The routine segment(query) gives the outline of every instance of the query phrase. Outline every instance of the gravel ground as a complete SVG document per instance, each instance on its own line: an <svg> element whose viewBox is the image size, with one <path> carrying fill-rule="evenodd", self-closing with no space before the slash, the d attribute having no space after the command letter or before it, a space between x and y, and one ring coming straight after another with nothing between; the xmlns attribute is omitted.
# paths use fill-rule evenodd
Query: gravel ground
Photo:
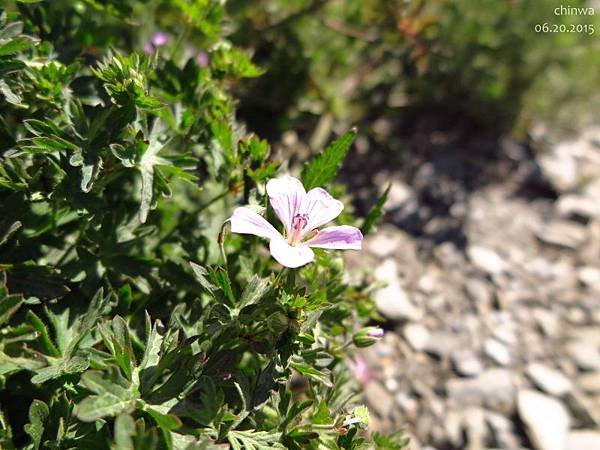
<svg viewBox="0 0 600 450"><path fill-rule="evenodd" d="M378 170L374 180L380 189L392 182L385 223L365 243L365 251L348 259L357 276L368 275L385 286L374 295L387 330L384 340L356 356L356 369L376 429L388 431L404 428L411 437L411 450L487 449L600 450L600 128L589 128L572 140L546 143L536 157L511 142L502 143L509 170L502 176L491 176L467 154L464 161L441 156L427 159L410 175L388 169ZM365 199L373 193L364 188Z"/></svg>

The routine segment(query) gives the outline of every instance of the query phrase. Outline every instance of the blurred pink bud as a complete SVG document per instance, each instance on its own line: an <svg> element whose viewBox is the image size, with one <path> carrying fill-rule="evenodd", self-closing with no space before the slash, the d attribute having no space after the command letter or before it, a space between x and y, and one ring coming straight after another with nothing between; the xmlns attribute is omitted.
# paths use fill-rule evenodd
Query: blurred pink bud
<svg viewBox="0 0 600 450"><path fill-rule="evenodd" d="M151 55L154 53L154 47L151 43L147 42L149 43L145 43L143 47L143 50L145 54L150 56Z"/></svg>
<svg viewBox="0 0 600 450"><path fill-rule="evenodd" d="M200 67L204 67L208 66L209 62L209 56L207 52L201 50L197 53L196 60L197 62Z"/></svg>
<svg viewBox="0 0 600 450"><path fill-rule="evenodd" d="M356 379L360 384L366 384L372 377L370 370L366 361L363 357L356 355L354 359L350 361L350 369L352 373Z"/></svg>
<svg viewBox="0 0 600 450"><path fill-rule="evenodd" d="M169 35L167 33L163 32L157 32L151 37L151 42L154 47L159 47L164 45L168 43L170 39Z"/></svg>
<svg viewBox="0 0 600 450"><path fill-rule="evenodd" d="M367 336L375 338L382 338L384 335L384 330L380 328L377 327L370 330L367 334Z"/></svg>

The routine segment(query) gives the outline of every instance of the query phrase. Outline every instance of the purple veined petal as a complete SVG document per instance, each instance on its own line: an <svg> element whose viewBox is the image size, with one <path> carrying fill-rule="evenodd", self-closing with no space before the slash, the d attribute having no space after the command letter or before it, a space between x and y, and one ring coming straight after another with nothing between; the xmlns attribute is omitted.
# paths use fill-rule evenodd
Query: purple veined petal
<svg viewBox="0 0 600 450"><path fill-rule="evenodd" d="M334 226L318 231L317 235L303 243L306 245L312 247L332 249L352 249L357 250L361 249L363 236L360 230L356 227L345 225L340 226Z"/></svg>
<svg viewBox="0 0 600 450"><path fill-rule="evenodd" d="M301 208L299 213L306 214L307 218L307 223L304 229L304 235L317 228L333 220L340 214L344 207L342 202L332 197L325 189L319 188L314 188L309 191Z"/></svg>
<svg viewBox="0 0 600 450"><path fill-rule="evenodd" d="M273 226L257 213L246 207L240 207L235 209L231 217L228 219L231 224L231 231L235 233L246 234L250 234L273 240L281 240L283 239L281 235Z"/></svg>
<svg viewBox="0 0 600 450"><path fill-rule="evenodd" d="M313 261L314 257L313 251L307 245L301 245L291 246L284 239L280 238L271 240L269 245L271 254L281 265L290 268L298 268Z"/></svg>
<svg viewBox="0 0 600 450"><path fill-rule="evenodd" d="M306 196L306 192L300 180L287 175L279 178L269 180L266 186L267 193L271 204L276 214L283 224L287 233L291 230L293 218L298 212Z"/></svg>
<svg viewBox="0 0 600 450"><path fill-rule="evenodd" d="M170 39L169 35L164 32L160 31L155 33L154 33L151 39L152 44L156 47L159 47L164 45L168 43Z"/></svg>

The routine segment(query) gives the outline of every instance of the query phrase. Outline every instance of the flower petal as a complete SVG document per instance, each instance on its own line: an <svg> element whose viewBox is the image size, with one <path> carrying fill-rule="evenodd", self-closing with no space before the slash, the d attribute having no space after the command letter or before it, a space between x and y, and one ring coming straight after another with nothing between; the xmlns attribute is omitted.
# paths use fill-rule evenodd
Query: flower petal
<svg viewBox="0 0 600 450"><path fill-rule="evenodd" d="M306 196L306 192L300 180L296 178L287 175L279 178L269 180L266 186L267 193L271 204L278 217L284 225L286 232L290 232L293 219L299 210Z"/></svg>
<svg viewBox="0 0 600 450"><path fill-rule="evenodd" d="M316 236L305 242L304 244L313 247L335 249L353 249L357 250L361 249L363 235L359 229L351 226L344 225L342 226L332 226L319 231Z"/></svg>
<svg viewBox="0 0 600 450"><path fill-rule="evenodd" d="M314 188L309 191L303 204L300 213L308 215L308 221L304 229L305 234L333 220L340 214L344 207L342 202L334 198L325 190L321 188Z"/></svg>
<svg viewBox="0 0 600 450"><path fill-rule="evenodd" d="M276 239L281 240L282 236L273 226L257 213L250 209L245 207L240 207L235 209L232 216L228 219L231 223L231 231L235 233L246 234L250 234L270 239Z"/></svg>
<svg viewBox="0 0 600 450"><path fill-rule="evenodd" d="M273 257L281 264L286 267L295 268L302 266L314 260L314 253L308 246L302 245L290 246L285 240L281 239L274 239L270 241L270 251Z"/></svg>

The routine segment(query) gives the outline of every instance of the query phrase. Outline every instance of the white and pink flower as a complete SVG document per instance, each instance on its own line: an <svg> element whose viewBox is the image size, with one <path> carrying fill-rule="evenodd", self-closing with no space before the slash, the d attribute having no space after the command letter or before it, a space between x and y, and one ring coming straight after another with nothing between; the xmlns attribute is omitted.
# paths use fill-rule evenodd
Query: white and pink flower
<svg viewBox="0 0 600 450"><path fill-rule="evenodd" d="M315 188L306 192L300 180L290 176L285 176L269 180L266 187L270 202L276 214L284 225L284 234L279 233L273 226L257 213L246 207L237 207L229 219L232 233L250 234L269 239L269 247L272 256L285 267L294 268L300 267L314 260L314 254L311 248L342 249L360 250L363 237L358 228L345 225L328 227L319 231L318 228L330 222L340 214L344 206L340 201L335 199L323 188Z"/></svg>

